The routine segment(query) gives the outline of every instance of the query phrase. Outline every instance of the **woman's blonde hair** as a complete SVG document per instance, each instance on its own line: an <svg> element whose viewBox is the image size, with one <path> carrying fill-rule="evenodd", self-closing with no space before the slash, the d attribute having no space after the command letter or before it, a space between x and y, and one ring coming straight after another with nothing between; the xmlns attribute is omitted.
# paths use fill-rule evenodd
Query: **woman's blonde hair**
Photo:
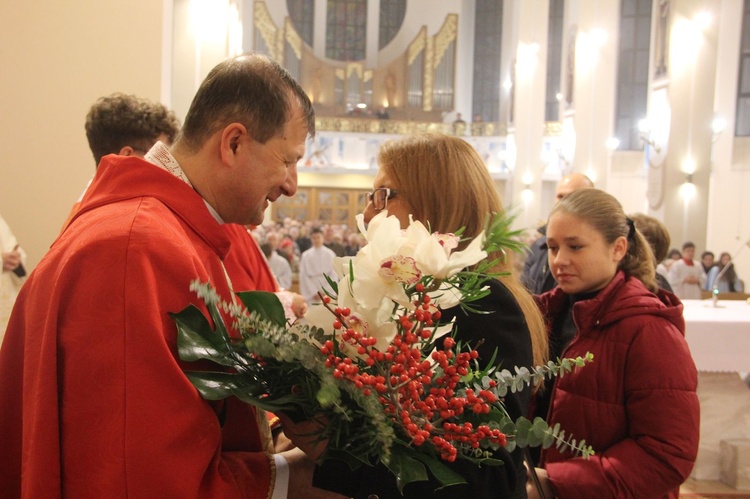
<svg viewBox="0 0 750 499"><path fill-rule="evenodd" d="M627 241L627 252L617 267L624 271L626 275L638 278L651 291L656 293L659 287L655 277L655 261L650 244L636 227L633 220L627 217L618 201L611 195L601 190L592 188L575 191L557 203L551 211L550 216L558 212L566 213L577 217L600 233L608 244L613 244L618 237L625 237Z"/></svg>
<svg viewBox="0 0 750 499"><path fill-rule="evenodd" d="M460 138L439 133L424 133L386 142L381 148L378 157L380 167L393 183L393 188L397 190L401 202L407 206L415 219L429 225L431 231L450 233L464 227L463 238L473 238L483 230L488 219L494 214L502 214L504 210L484 162L472 146ZM510 255L494 254L489 257L500 261L493 271L508 273L499 278L517 300L524 314L531 336L534 365L544 364L548 356L547 337L543 319L534 299L512 272L512 260Z"/></svg>

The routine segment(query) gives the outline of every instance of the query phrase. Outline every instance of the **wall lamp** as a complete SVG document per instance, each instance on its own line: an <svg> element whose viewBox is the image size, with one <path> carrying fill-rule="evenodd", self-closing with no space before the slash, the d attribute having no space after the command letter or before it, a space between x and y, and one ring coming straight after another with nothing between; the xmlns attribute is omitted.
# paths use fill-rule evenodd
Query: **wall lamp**
<svg viewBox="0 0 750 499"><path fill-rule="evenodd" d="M524 187L521 193L521 197L526 207L533 201L534 195L532 190L533 176L530 171L526 171L523 175L521 180Z"/></svg>
<svg viewBox="0 0 750 499"><path fill-rule="evenodd" d="M727 122L725 118L719 117L715 117L712 121L711 127L712 129L712 141L715 142L727 127Z"/></svg>
<svg viewBox="0 0 750 499"><path fill-rule="evenodd" d="M661 148L651 136L651 127L649 122L645 118L638 123L639 135L642 143L649 145L658 155L661 151Z"/></svg>
<svg viewBox="0 0 750 499"><path fill-rule="evenodd" d="M680 187L680 193L683 199L687 202L695 196L697 189L693 182L693 177L696 170L696 166L694 161L690 156L683 161L682 170L685 175L685 181Z"/></svg>
<svg viewBox="0 0 750 499"><path fill-rule="evenodd" d="M685 181L680 187L680 194L683 200L687 202L695 197L697 189L693 181L693 174L686 174Z"/></svg>

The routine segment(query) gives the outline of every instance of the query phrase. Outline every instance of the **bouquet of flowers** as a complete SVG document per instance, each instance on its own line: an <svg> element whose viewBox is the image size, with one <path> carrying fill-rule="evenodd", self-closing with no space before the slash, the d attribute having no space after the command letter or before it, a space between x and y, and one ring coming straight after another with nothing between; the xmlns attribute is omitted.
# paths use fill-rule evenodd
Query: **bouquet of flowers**
<svg viewBox="0 0 750 499"><path fill-rule="evenodd" d="M214 326L194 304L173 316L177 322L179 356L186 361L206 359L225 367L220 371L188 371L187 375L205 399L216 400L233 395L266 411L286 413L295 420L321 420L319 439L328 443L323 458L339 458L362 465L385 464L398 479L399 486L432 476L441 487L465 481L445 463L466 458L479 464L499 465L492 452L505 448L554 445L588 457L594 451L582 441L577 442L557 426L550 428L542 418L511 420L503 404L503 397L553 376L561 375L592 360L592 356L559 360L537 368L515 367L514 372L494 367L494 358L482 369L477 362L478 353L451 334L452 323L441 323L441 311L458 305L479 314L470 304L488 294L487 280L497 276L489 271L497 262L488 260L488 254L522 248L513 238L509 217L496 216L479 236L458 251L461 235L432 233L417 220L402 231L397 219L381 212L366 229L360 217L359 225L368 242L356 256L338 259L340 282L329 281L322 305L312 307L302 323L287 323L281 304L272 292L238 292L239 302L223 303L208 283L193 282L190 287L205 302ZM223 316L232 317L228 327Z"/></svg>

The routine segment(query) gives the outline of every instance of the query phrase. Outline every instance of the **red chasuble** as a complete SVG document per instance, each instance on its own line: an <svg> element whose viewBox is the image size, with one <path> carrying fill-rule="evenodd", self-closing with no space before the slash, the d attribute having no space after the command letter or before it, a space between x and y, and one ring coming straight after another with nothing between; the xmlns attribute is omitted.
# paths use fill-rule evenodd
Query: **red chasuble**
<svg viewBox="0 0 750 499"><path fill-rule="evenodd" d="M30 276L18 298L0 355L0 490L10 497L142 497L199 498L267 497L273 482L273 458L265 451L252 408L234 399L215 403L205 402L182 372L199 366L180 362L176 350L176 325L168 315L198 301L188 287L192 278L211 282L226 301L231 297L222 262L230 251L230 239L192 188L166 171L137 158L109 157L103 163L78 212ZM226 268L236 291L253 285L252 279L230 266Z"/></svg>
<svg viewBox="0 0 750 499"><path fill-rule="evenodd" d="M226 262L227 267L233 269L250 280L248 287L234 286L235 291L248 290L252 289L273 292L278 291L278 286L268 264L257 243L245 227L235 224L224 224L224 228L232 243Z"/></svg>

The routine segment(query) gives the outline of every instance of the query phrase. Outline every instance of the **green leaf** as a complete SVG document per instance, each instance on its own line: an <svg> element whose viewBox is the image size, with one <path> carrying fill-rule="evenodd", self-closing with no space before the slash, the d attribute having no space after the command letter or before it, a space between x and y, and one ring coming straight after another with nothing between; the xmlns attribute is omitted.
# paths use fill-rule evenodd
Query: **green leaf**
<svg viewBox="0 0 750 499"><path fill-rule="evenodd" d="M519 417L516 422L516 442L519 447L523 448L528 446L528 440L530 431L532 427L532 423L527 419L523 417Z"/></svg>
<svg viewBox="0 0 750 499"><path fill-rule="evenodd" d="M349 452L345 449L330 449L326 451L325 458L326 460L331 459L337 459L348 464L351 470L355 470L364 465L373 466L365 457L361 452Z"/></svg>
<svg viewBox="0 0 750 499"><path fill-rule="evenodd" d="M542 444L542 448L546 449L550 447L554 442L557 435L560 429L560 423L556 423L554 427L549 429L545 434Z"/></svg>
<svg viewBox="0 0 750 499"><path fill-rule="evenodd" d="M533 423L528 435L528 445L531 447L537 447L542 445L547 434L549 427L545 421L541 418L536 418Z"/></svg>
<svg viewBox="0 0 750 499"><path fill-rule="evenodd" d="M425 452L417 452L416 450L412 450L416 459L426 464L430 473L441 486L436 489L440 489L448 486L466 483L465 478L447 465L446 462L432 455Z"/></svg>
<svg viewBox="0 0 750 499"><path fill-rule="evenodd" d="M411 453L408 448L402 445L393 445L391 457L386 467L395 475L398 489L403 495L403 487L407 484L416 481L428 481L428 476L424 464L415 458L413 450Z"/></svg>
<svg viewBox="0 0 750 499"><path fill-rule="evenodd" d="M261 318L279 326L286 326L286 319L283 307L279 299L274 293L263 291L248 291L236 293L248 310L257 313Z"/></svg>
<svg viewBox="0 0 750 499"><path fill-rule="evenodd" d="M285 412L293 414L299 407L299 396L294 394L274 398L273 400L265 396L265 386L260 382L251 378L246 374L241 374L207 371L189 371L185 374L204 399L211 400L219 400L233 395L244 402L264 410L272 412Z"/></svg>
<svg viewBox="0 0 750 499"><path fill-rule="evenodd" d="M213 331L209 322L200 310L192 304L178 313L169 313L176 323L178 331L178 353L180 358L188 362L193 362L203 358L225 366L234 366L235 362L227 357L228 351L225 341L221 334Z"/></svg>
<svg viewBox="0 0 750 499"><path fill-rule="evenodd" d="M257 405L258 399L263 393L263 388L262 384L256 381L252 381L247 377L232 373L228 373L208 371L190 371L185 373L188 378L197 389L203 398L209 400L220 400L233 395L245 402L253 405Z"/></svg>
<svg viewBox="0 0 750 499"><path fill-rule="evenodd" d="M461 458L476 464L478 466L482 465L493 466L503 466L506 464L501 460L490 457L484 457L478 458L470 456L464 456ZM509 452L513 452L510 449Z"/></svg>
<svg viewBox="0 0 750 499"><path fill-rule="evenodd" d="M327 290L323 290L326 294L332 297L336 297L338 294L338 282L333 280L331 277L326 274L322 274L328 284L330 288L331 292ZM351 261L350 262L350 281L353 280L353 274L352 270Z"/></svg>

